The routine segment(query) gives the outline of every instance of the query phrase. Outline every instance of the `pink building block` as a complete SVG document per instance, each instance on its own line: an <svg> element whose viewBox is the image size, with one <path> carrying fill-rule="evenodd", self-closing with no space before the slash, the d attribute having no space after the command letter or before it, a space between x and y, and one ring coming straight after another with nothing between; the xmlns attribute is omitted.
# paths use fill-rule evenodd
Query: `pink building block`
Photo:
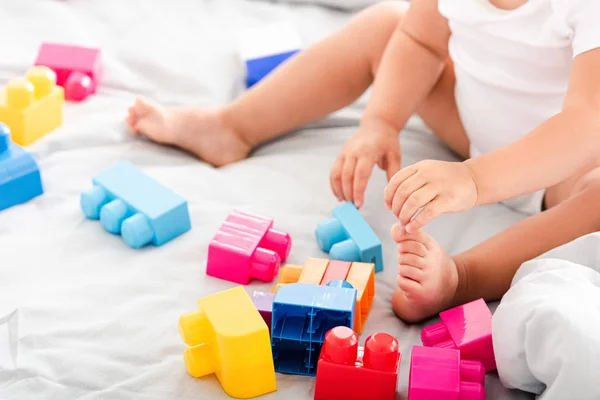
<svg viewBox="0 0 600 400"><path fill-rule="evenodd" d="M480 361L488 372L496 369L496 365L492 340L492 315L483 298L472 302L440 313L441 322L424 328L421 334L422 342L424 346L456 349L460 350L462 359Z"/></svg>
<svg viewBox="0 0 600 400"><path fill-rule="evenodd" d="M267 292L254 291L252 296L252 300L254 305L269 328L269 332L271 332L272 318L272 312L273 304L275 293Z"/></svg>
<svg viewBox="0 0 600 400"><path fill-rule="evenodd" d="M241 284L248 284L252 278L268 282L272 281L277 274L280 265L288 256L291 246L291 237L286 233L271 228L274 220L245 212L234 210L221 226L209 245L206 274Z"/></svg>
<svg viewBox="0 0 600 400"><path fill-rule="evenodd" d="M57 84L63 87L66 99L74 101L80 101L85 99L91 94L95 93L102 75L102 67L100 55L101 51L97 49L71 45L48 43L43 43L39 50L35 65L42 65L51 69L56 73L57 79Z"/></svg>
<svg viewBox="0 0 600 400"><path fill-rule="evenodd" d="M483 365L477 361L462 360L458 350L429 347L413 346L411 357L408 394L408 400L485 400L486 395L484 386L485 372Z"/></svg>

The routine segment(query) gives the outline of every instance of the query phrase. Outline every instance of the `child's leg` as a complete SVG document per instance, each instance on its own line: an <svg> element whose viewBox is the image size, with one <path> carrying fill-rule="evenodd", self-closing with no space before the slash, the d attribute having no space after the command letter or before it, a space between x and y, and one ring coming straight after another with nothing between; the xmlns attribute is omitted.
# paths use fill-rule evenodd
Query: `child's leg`
<svg viewBox="0 0 600 400"><path fill-rule="evenodd" d="M167 109L139 100L131 107L127 121L133 132L142 134L157 142L179 146L191 152L213 165L220 166L246 157L251 148L262 142L281 135L301 125L320 118L353 102L369 87L388 41L406 9L406 4L399 2L386 2L373 6L357 15L350 23L329 37L296 55L246 93L229 105L221 109L209 110L201 108Z"/></svg>
<svg viewBox="0 0 600 400"><path fill-rule="evenodd" d="M393 308L402 319L411 322L419 321L449 307L462 304L475 299L498 300L506 293L517 270L522 263L584 235L600 230L600 213L597 206L600 201L600 169L590 165L587 170L546 191L546 203L548 210L519 222L501 233L465 252L450 258L435 241L423 232L400 236L396 225L391 232L399 246L399 286L393 297Z"/></svg>

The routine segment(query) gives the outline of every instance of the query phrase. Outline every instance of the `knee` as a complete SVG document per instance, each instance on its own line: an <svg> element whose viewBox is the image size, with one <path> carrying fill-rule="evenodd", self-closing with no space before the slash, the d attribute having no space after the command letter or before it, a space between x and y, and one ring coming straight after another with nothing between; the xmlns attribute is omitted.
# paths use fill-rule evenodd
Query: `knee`
<svg viewBox="0 0 600 400"><path fill-rule="evenodd" d="M404 2L394 1L387 1L379 2L365 10L364 12L369 14L371 18L375 20L379 27L386 27L391 33L396 26L397 26L408 9L408 3Z"/></svg>

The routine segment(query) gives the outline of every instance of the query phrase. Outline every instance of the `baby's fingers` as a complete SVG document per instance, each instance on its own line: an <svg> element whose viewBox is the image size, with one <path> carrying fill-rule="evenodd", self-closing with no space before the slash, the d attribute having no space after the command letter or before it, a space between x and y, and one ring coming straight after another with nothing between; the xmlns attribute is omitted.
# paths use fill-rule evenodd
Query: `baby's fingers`
<svg viewBox="0 0 600 400"><path fill-rule="evenodd" d="M443 204L438 198L432 201L425 207L422 210L410 223L405 226L406 232L411 233L415 232L445 212Z"/></svg>
<svg viewBox="0 0 600 400"><path fill-rule="evenodd" d="M332 168L330 175L330 185L332 190L339 202L343 199L342 183L341 179L344 159L341 155L335 162Z"/></svg>
<svg viewBox="0 0 600 400"><path fill-rule="evenodd" d="M346 157L342 170L342 186L343 196L344 200L349 201L353 201L353 183L355 170L357 162L357 157Z"/></svg>
<svg viewBox="0 0 600 400"><path fill-rule="evenodd" d="M368 181L372 173L375 162L368 158L364 157L357 161L356 168L354 172L353 193L354 204L358 208L362 207L364 200L364 195Z"/></svg>
<svg viewBox="0 0 600 400"><path fill-rule="evenodd" d="M400 170L391 178L388 184L385 189L384 195L385 204L388 209L392 209L393 200L399 186L406 180L412 176L417 172L417 168L413 165Z"/></svg>
<svg viewBox="0 0 600 400"><path fill-rule="evenodd" d="M399 185L393 198L391 208L393 213L398 217L400 216L400 212L404 207L407 200L412 194L423 187L426 182L418 175L416 174L411 176Z"/></svg>
<svg viewBox="0 0 600 400"><path fill-rule="evenodd" d="M424 207L437 196L437 192L431 184L428 184L412 193L407 199L400 211L399 216L400 223L404 226L406 226L420 209Z"/></svg>

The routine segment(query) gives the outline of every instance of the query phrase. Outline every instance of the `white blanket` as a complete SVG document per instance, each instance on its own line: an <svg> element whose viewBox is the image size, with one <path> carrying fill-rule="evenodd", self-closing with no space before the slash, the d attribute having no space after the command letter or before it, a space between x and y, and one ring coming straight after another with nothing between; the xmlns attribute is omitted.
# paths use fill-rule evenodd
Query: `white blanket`
<svg viewBox="0 0 600 400"><path fill-rule="evenodd" d="M0 400L59 399L158 399L194 400L227 398L214 377L195 379L187 375L182 358L184 347L176 327L179 315L196 308L196 299L234 285L205 275L207 243L233 206L275 218L275 227L290 232L294 240L289 262L301 265L309 256L322 256L314 237L315 226L330 215L336 201L329 188L328 172L343 143L356 130L365 99L342 112L258 149L249 160L217 170L184 153L129 136L121 120L137 93L162 103L174 105L219 105L243 91L243 67L234 44L238 31L271 22L290 21L296 25L305 44L310 44L343 24L351 15L315 6L236 0L202 1L100 0L72 1L0 0L0 82L23 74L33 62L40 41L61 41L102 47L107 76L97 94L81 104L67 104L64 125L30 148L40 161L46 193L30 203L0 212L0 358ZM127 159L189 200L193 230L161 248L129 249L120 238L104 233L98 222L86 221L78 206L80 192L90 187L92 176L120 159ZM389 305L396 277L395 246L388 233L395 217L383 207L384 174L376 170L369 184L363 214L383 242L386 269L376 277L376 300L360 340L375 332L386 331L399 339L403 356L398 386L399 396L406 396L411 345L419 343L420 326L406 326L395 317ZM489 205L462 214L442 216L426 229L451 253L463 251L524 217L500 205ZM427 158L454 160L453 156L414 119L401 137L405 165ZM278 390L264 399L312 399L314 378L277 375ZM495 374L490 374L486 383L489 400L529 398L524 394L504 389ZM269 290L272 285L253 282L246 290Z"/></svg>
<svg viewBox="0 0 600 400"><path fill-rule="evenodd" d="M598 383L600 372L600 234L592 234L554 250L536 260L525 263L514 278L510 291L506 294L493 316L493 338L499 374L502 381L506 386L540 394L540 400L592 400L600 398Z"/></svg>

